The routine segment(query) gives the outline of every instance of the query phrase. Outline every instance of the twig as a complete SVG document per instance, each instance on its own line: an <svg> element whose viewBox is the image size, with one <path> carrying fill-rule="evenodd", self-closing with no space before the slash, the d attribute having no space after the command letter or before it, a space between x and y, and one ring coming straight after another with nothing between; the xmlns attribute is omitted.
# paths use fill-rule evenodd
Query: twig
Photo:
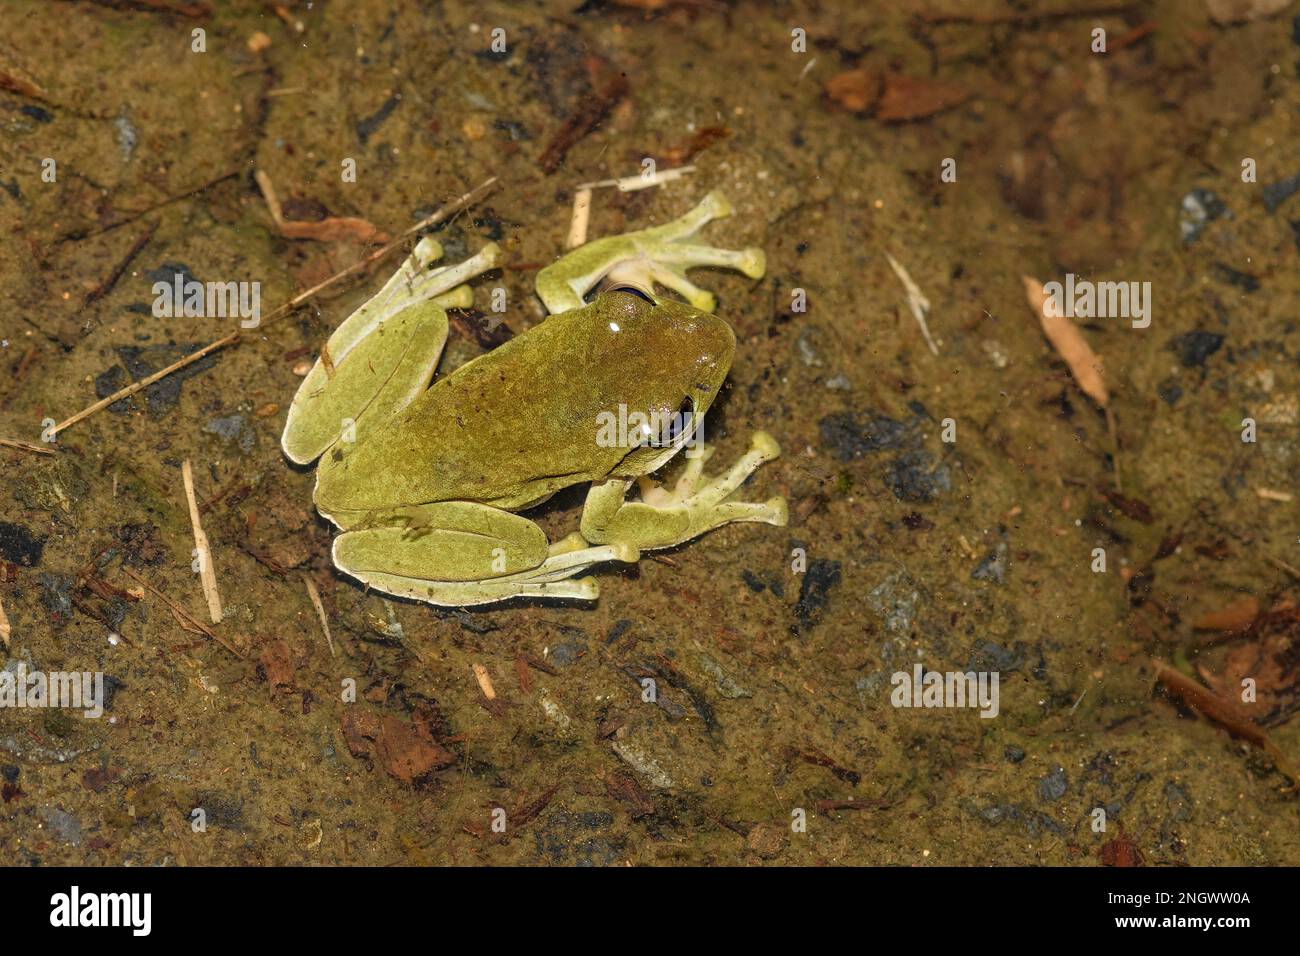
<svg viewBox="0 0 1300 956"><path fill-rule="evenodd" d="M577 189L582 190L613 187L622 192L637 191L662 185L694 172L697 168L693 165L657 170L653 175L635 174L625 177L580 183Z"/></svg>
<svg viewBox="0 0 1300 956"><path fill-rule="evenodd" d="M1266 555L1266 559L1280 569L1288 573L1300 582L1300 570L1293 566L1277 558L1270 555Z"/></svg>
<svg viewBox="0 0 1300 956"><path fill-rule="evenodd" d="M184 191L167 197L139 211L130 213L119 219L110 222L92 230L88 228L73 230L57 238L53 244L58 245L68 241L77 241L106 233L136 220L149 213L202 192L216 185L239 175L243 171L240 167L223 173L203 183Z"/></svg>
<svg viewBox="0 0 1300 956"><path fill-rule="evenodd" d="M219 349L234 343L240 339L240 332L235 332L190 354L165 368L142 379L122 389L82 410L54 427L50 434L55 435L92 414L151 385L155 382Z"/></svg>
<svg viewBox="0 0 1300 956"><path fill-rule="evenodd" d="M170 3L165 0L91 0L96 5L113 9L179 15L194 18L203 18L212 15L212 9L208 0L194 0L187 2Z"/></svg>
<svg viewBox="0 0 1300 956"><path fill-rule="evenodd" d="M327 619L326 613L318 591L309 574L303 573L302 577L311 600L319 617L332 658L337 656Z"/></svg>
<svg viewBox="0 0 1300 956"><path fill-rule="evenodd" d="M1 603L0 604L0 641L2 641L7 650L10 646L10 641L12 629L10 623Z"/></svg>
<svg viewBox="0 0 1300 956"><path fill-rule="evenodd" d="M637 191L662 185L694 172L696 168L692 165L654 171L653 175L636 174L626 177L593 181L579 184L576 188L567 247L571 249L583 245L587 238L593 189L613 187L622 192Z"/></svg>
<svg viewBox="0 0 1300 956"><path fill-rule="evenodd" d="M893 256L886 251L885 255L892 269L904 287L907 294L909 307L917 322L920 327L928 347L935 356L939 356L939 350L932 337L926 321L926 317L930 310L930 303L907 271Z"/></svg>
<svg viewBox="0 0 1300 956"><path fill-rule="evenodd" d="M554 173L563 162L569 150L598 126L608 114L629 92L630 84L625 73L604 63L607 80L599 89L582 98L576 110L563 124L545 148L539 160L540 166L547 175Z"/></svg>
<svg viewBox="0 0 1300 956"><path fill-rule="evenodd" d="M196 547L200 562L200 576L212 623L217 625L222 619L222 608L217 587L210 545L207 537L201 526L193 479L191 463L189 459L185 459L182 464L182 475Z"/></svg>
<svg viewBox="0 0 1300 956"><path fill-rule="evenodd" d="M160 598L179 619L188 624L198 633L203 633L239 658L243 659L247 656L224 637L209 626L198 620L164 593L128 568L123 567L122 571Z"/></svg>
<svg viewBox="0 0 1300 956"><path fill-rule="evenodd" d="M1153 659L1156 670L1156 680L1190 707L1234 734L1256 745L1271 757L1277 770L1292 780L1293 786L1287 789L1292 793L1300 789L1300 778L1287 759L1259 725L1234 702L1217 694L1159 660Z"/></svg>
<svg viewBox="0 0 1300 956"><path fill-rule="evenodd" d="M592 189L588 187L579 187L574 195L574 201L570 227L567 243L568 248L573 249L585 244L587 239L592 193Z"/></svg>
<svg viewBox="0 0 1300 956"><path fill-rule="evenodd" d="M441 222L480 199L495 187L498 179L493 176L452 202L447 204L401 234L393 241L313 287L295 296L274 310L263 320L262 325L292 310L305 301L344 278L380 260L399 247L411 235ZM208 345L161 370L100 400L55 426L51 434L56 434L87 417L120 400L130 396L172 373L197 361L216 350L241 342L241 334L237 331Z"/></svg>
<svg viewBox="0 0 1300 956"><path fill-rule="evenodd" d="M82 305L83 310L109 293L119 280L131 262L151 239L157 228L157 222L146 228L145 232L138 237L124 256L102 282L88 293Z"/></svg>
<svg viewBox="0 0 1300 956"><path fill-rule="evenodd" d="M41 454L52 455L56 453L54 449L43 447L34 443L16 439L4 438L0 437L0 446L5 446L37 454Z"/></svg>
<svg viewBox="0 0 1300 956"><path fill-rule="evenodd" d="M1293 498L1292 493L1262 487L1258 487L1255 492L1260 499L1278 502L1287 503L1292 502Z"/></svg>

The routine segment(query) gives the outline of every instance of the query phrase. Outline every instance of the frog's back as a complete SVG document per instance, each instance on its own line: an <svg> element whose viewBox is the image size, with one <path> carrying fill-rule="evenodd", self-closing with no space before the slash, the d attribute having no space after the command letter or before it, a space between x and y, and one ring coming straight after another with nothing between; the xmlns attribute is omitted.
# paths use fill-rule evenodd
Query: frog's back
<svg viewBox="0 0 1300 956"><path fill-rule="evenodd" d="M679 407L683 377L691 378L691 362L731 360L731 330L719 319L676 304L654 307L624 295L616 310L591 306L552 317L438 381L399 413L362 436L356 447L321 472L316 498L323 510L371 510L450 500L470 500L516 511L541 501L566 486L605 479L628 452L628 448L596 440L603 413ZM700 353L722 351L726 355L701 357Z"/></svg>

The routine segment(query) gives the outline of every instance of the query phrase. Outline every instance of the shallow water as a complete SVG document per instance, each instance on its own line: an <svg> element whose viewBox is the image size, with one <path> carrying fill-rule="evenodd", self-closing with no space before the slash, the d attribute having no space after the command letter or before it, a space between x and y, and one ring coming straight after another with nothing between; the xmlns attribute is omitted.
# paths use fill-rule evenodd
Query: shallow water
<svg viewBox="0 0 1300 956"><path fill-rule="evenodd" d="M719 188L737 211L704 233L717 245L766 251L766 277L696 271L738 336L730 383L709 420L719 468L766 428L784 449L743 488L745 499L789 498L790 526L732 525L626 570L603 569L595 607L523 601L477 612L440 610L367 592L330 567L330 527L311 510L311 471L288 466L277 445L302 362L396 267L395 255L145 391L67 428L53 456L0 446L0 599L12 628L6 659L35 669L102 672L116 691L105 717L0 708L0 844L16 863L772 863L1099 865L1130 839L1148 864L1300 864L1295 802L1270 757L1153 687L1155 658L1227 688L1254 679L1257 717L1282 753L1300 758L1294 720L1297 536L1300 198L1293 197L1300 52L1289 13L1220 25L1202 2L1148 2L1096 18L1057 2L1015 19L999 4L677 4L297 3L280 19L258 2L219 3L169 15L110 3L13 1L0 14L0 229L0 436L40 443L42 428L236 330L238 319L154 316L155 281L259 281L263 313L361 259L373 245L280 237L252 174L265 171L292 221L354 216L394 236L490 176L497 188L435 233L453 262L497 240L507 264L476 287L477 312L454 316L443 372L542 321L533 277L564 250L578 184L693 163L692 175L647 191L595 190L589 234L603 236L667 221ZM1129 315L1077 320L1103 364L1114 428L1044 337L1021 280L1150 283L1149 326ZM893 706L893 676L929 671L998 674L998 711ZM208 621L180 472L190 459L225 617L209 634L182 619ZM1243 634L1195 628L1246 597L1281 613ZM569 488L536 516L552 540L576 528L584 491ZM931 351L888 253L927 299ZM507 290L503 324L487 310L491 287ZM319 589L333 655L303 576Z"/></svg>

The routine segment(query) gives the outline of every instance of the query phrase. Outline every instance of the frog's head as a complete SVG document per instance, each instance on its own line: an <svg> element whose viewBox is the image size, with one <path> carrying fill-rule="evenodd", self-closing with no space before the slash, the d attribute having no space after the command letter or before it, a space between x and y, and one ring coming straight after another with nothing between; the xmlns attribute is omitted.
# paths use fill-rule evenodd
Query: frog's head
<svg viewBox="0 0 1300 956"><path fill-rule="evenodd" d="M627 397L629 411L639 412L649 421L642 424L639 445L635 443L616 471L622 475L643 475L659 467L695 438L703 416L713 404L729 372L735 349L735 334L725 321L686 303L653 295L633 286L619 285L602 292L592 304L617 346L611 350L635 359L622 367L635 369L635 381L625 382L620 393Z"/></svg>

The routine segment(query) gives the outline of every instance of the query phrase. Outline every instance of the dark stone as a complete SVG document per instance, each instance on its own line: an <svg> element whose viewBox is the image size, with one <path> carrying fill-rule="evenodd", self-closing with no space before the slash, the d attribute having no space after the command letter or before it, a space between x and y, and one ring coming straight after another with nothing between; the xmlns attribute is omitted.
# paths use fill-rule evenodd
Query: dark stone
<svg viewBox="0 0 1300 956"><path fill-rule="evenodd" d="M1289 178L1261 187L1261 198L1267 210L1272 214L1279 206L1293 195L1300 191L1300 173Z"/></svg>
<svg viewBox="0 0 1300 956"><path fill-rule="evenodd" d="M52 614L66 622L72 611L72 602L69 592L73 584L72 576L52 574L40 574L38 580L42 587L42 602Z"/></svg>
<svg viewBox="0 0 1300 956"><path fill-rule="evenodd" d="M1247 293L1252 293L1260 289L1260 282L1257 277L1240 271L1221 263L1214 263L1213 270L1216 276L1225 282L1241 289Z"/></svg>
<svg viewBox="0 0 1300 956"><path fill-rule="evenodd" d="M1054 802L1064 796L1068 788L1068 782L1064 769L1058 766L1038 782L1038 797L1045 802Z"/></svg>
<svg viewBox="0 0 1300 956"><path fill-rule="evenodd" d="M195 796L194 808L204 810L207 824L238 830L242 824L243 802L233 794L219 791L202 791Z"/></svg>
<svg viewBox="0 0 1300 956"><path fill-rule="evenodd" d="M1224 340L1224 336L1201 330L1197 330L1174 337L1167 345L1178 357L1182 365L1189 368L1202 366L1209 357L1218 351Z"/></svg>
<svg viewBox="0 0 1300 956"><path fill-rule="evenodd" d="M1192 817L1193 802L1187 791L1170 780L1164 787L1164 793L1170 812L1171 820L1176 823L1186 822Z"/></svg>
<svg viewBox="0 0 1300 956"><path fill-rule="evenodd" d="M53 115L46 110L39 106L29 104L21 107L21 112L30 118L40 123L50 123L53 119Z"/></svg>
<svg viewBox="0 0 1300 956"><path fill-rule="evenodd" d="M828 603L830 589L839 582L841 575L841 564L837 561L822 559L814 559L809 564L802 580L799 599L794 609L798 621L797 630L807 630L819 621Z"/></svg>
<svg viewBox="0 0 1300 956"><path fill-rule="evenodd" d="M20 774L20 769L17 765L7 764L0 767L0 774L7 783L16 784Z"/></svg>
<svg viewBox="0 0 1300 956"><path fill-rule="evenodd" d="M1020 643L1008 648L987 640L976 644L972 650L967 671L1008 673L1019 669L1025 661L1024 646Z"/></svg>
<svg viewBox="0 0 1300 956"><path fill-rule="evenodd" d="M990 581L996 584L1004 583L1009 563L1008 558L1008 548L1005 542L999 543L997 547L989 551L974 569L971 574L972 579Z"/></svg>
<svg viewBox="0 0 1300 956"><path fill-rule="evenodd" d="M751 571L745 568L741 573L742 579L748 588L754 593L761 593L767 586Z"/></svg>
<svg viewBox="0 0 1300 956"><path fill-rule="evenodd" d="M556 644L551 647L550 656L551 661L558 666L567 666L574 663L587 653L588 648L586 643L578 640L567 640Z"/></svg>
<svg viewBox="0 0 1300 956"><path fill-rule="evenodd" d="M146 277L151 284L162 282L174 288L176 277L180 276L182 285L198 281L186 264L168 261L163 263L159 268L145 272Z"/></svg>
<svg viewBox="0 0 1300 956"><path fill-rule="evenodd" d="M1183 389L1177 380L1173 377L1169 377L1160 382L1157 387L1157 393L1161 399L1165 401L1169 406L1173 406L1183 394Z"/></svg>
<svg viewBox="0 0 1300 956"><path fill-rule="evenodd" d="M1008 762L1014 764L1020 764L1025 758L1026 754L1025 750L1015 745L1007 745L1004 750L1004 759Z"/></svg>
<svg viewBox="0 0 1300 956"><path fill-rule="evenodd" d="M622 636L632 625L631 619L618 619L610 629L603 641L607 644L611 644Z"/></svg>
<svg viewBox="0 0 1300 956"><path fill-rule="evenodd" d="M104 399L130 384L129 374L119 365L115 365L96 376L94 380L95 390L97 398ZM107 410L111 413L120 415L127 414L131 408L131 398L123 398L107 406Z"/></svg>
<svg viewBox="0 0 1300 956"><path fill-rule="evenodd" d="M45 539L37 537L23 526L8 522L0 522L0 556L10 563L25 567L37 567L42 559Z"/></svg>
<svg viewBox="0 0 1300 956"><path fill-rule="evenodd" d="M947 467L941 463L934 465L931 455L921 449L902 454L888 465L884 478L885 484L898 500L913 503L928 503L950 488L950 479Z"/></svg>
<svg viewBox="0 0 1300 956"><path fill-rule="evenodd" d="M145 377L202 348L207 343L193 343L185 345L171 343L144 347L123 346L116 349L123 365L111 367L95 378L95 389L98 398L105 398L131 382ZM178 403L184 381L212 368L219 358L215 352L175 372L149 386L141 393L151 415L158 417L170 412ZM171 281L171 275L180 274L188 281L195 281L184 265L168 264L163 269L151 271L148 276L155 281ZM109 411L123 415L134 407L135 396L117 401L109 406Z"/></svg>
<svg viewBox="0 0 1300 956"><path fill-rule="evenodd" d="M125 682L113 676L105 674L103 680L103 694L104 698L102 705L105 710L111 709L116 695L118 691L127 686Z"/></svg>
<svg viewBox="0 0 1300 956"><path fill-rule="evenodd" d="M818 424L822 443L839 461L850 461L869 452L899 448L908 440L908 428L906 424L882 415L859 415L849 412L831 414L821 419Z"/></svg>
<svg viewBox="0 0 1300 956"><path fill-rule="evenodd" d="M538 853L554 865L611 865L622 854L623 844L607 832L615 823L613 813L601 811L572 812L564 809L556 809L547 815L546 819L535 828L534 839Z"/></svg>
<svg viewBox="0 0 1300 956"><path fill-rule="evenodd" d="M1005 823L1018 824L1029 836L1036 837L1043 832L1049 832L1059 836L1065 833L1064 828L1045 813L1009 803L991 805L982 809L967 806L966 809L990 825L999 825Z"/></svg>

